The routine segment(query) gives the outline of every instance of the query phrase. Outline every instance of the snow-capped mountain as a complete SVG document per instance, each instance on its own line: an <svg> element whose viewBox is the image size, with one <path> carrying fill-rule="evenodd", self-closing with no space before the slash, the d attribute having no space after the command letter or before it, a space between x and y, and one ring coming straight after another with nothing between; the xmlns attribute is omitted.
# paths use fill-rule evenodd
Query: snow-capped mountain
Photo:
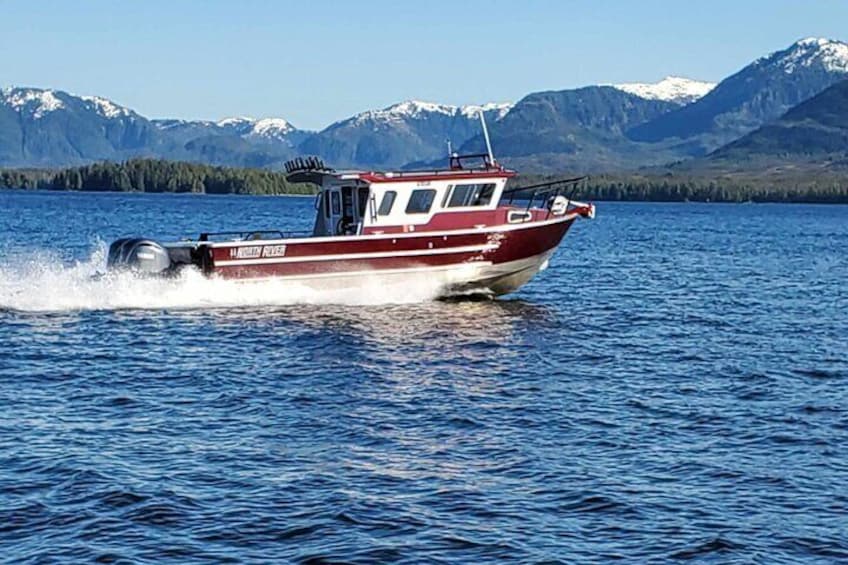
<svg viewBox="0 0 848 565"><path fill-rule="evenodd" d="M800 39L787 50L774 53L758 60L753 64L767 66L778 67L786 73L791 74L804 68L819 67L827 72L840 73L848 73L848 44L843 42L824 38L810 38Z"/></svg>
<svg viewBox="0 0 848 565"><path fill-rule="evenodd" d="M624 131L680 107L678 103L665 100L642 97L612 86L589 86L575 89L531 93L523 98L500 120L493 123L490 128L491 140L496 157L524 169L543 167L574 171L588 171L635 162L646 157L645 152L635 151L624 137ZM486 144L479 133L460 148L461 153L476 153L484 150ZM656 152L647 158L662 159L662 154ZM618 152L622 155L610 155L613 151Z"/></svg>
<svg viewBox="0 0 848 565"><path fill-rule="evenodd" d="M462 117L468 119L478 119L481 111L485 112L487 119L501 119L511 108L513 103L489 103L481 105L470 105L460 106L441 104L416 100L408 100L382 109L365 111L335 124L358 124L374 122L395 122L411 120L429 119L435 116L446 116L452 118Z"/></svg>
<svg viewBox="0 0 848 565"><path fill-rule="evenodd" d="M610 170L666 162L708 152L757 128L841 80L848 80L848 43L809 37L756 60L717 85L672 76L655 83L626 83L529 94L517 103L494 103L461 106L413 100L359 113L334 123L317 133L300 130L283 118L232 117L217 121L150 119L100 96L77 96L55 89L13 87L0 90L0 166L56 167L102 160L119 160L141 156L241 166L278 168L284 160L299 154L316 154L335 167L394 168L416 163L442 164L447 155L449 140L454 151L475 152L483 150L478 115L482 111L487 118L496 155L508 163L530 169Z"/></svg>
<svg viewBox="0 0 848 565"><path fill-rule="evenodd" d="M130 118L139 117L136 113L129 109L104 98L96 96L77 96L61 91L49 89L12 87L0 89L0 104L4 104L15 110L20 114L35 119L41 119L53 112L71 109L79 110L81 105L84 110L91 111L105 118L112 119L126 117Z"/></svg>
<svg viewBox="0 0 848 565"><path fill-rule="evenodd" d="M52 112L65 108L65 105L53 90L47 90L28 88L5 88L0 91L0 103L6 104L23 116L27 116L35 119L39 119Z"/></svg>
<svg viewBox="0 0 848 565"><path fill-rule="evenodd" d="M262 142L274 143L278 142L293 148L311 133L300 130L283 118L272 118L256 119L249 117L229 117L218 121L161 119L153 121L162 131L166 131L184 141L203 136L234 135L251 142L264 143Z"/></svg>
<svg viewBox="0 0 848 565"><path fill-rule="evenodd" d="M669 76L656 83L624 83L612 85L613 87L648 100L660 100L672 102L682 105L688 104L704 96L715 87L716 83L694 80L681 77Z"/></svg>
<svg viewBox="0 0 848 565"><path fill-rule="evenodd" d="M342 167L353 166L381 168L392 168L399 167L414 161L428 161L446 156L448 140L455 148L460 146L480 131L479 113L483 111L488 123L498 122L512 109L512 103L490 103L479 105L456 106L415 100L408 100L382 109L365 111L333 124L305 140L300 148L303 152L322 156L326 161Z"/></svg>
<svg viewBox="0 0 848 565"><path fill-rule="evenodd" d="M226 131L233 132L243 137L261 140L274 140L283 142L292 146L295 144L289 136L300 131L286 120L281 118L272 118L256 119L249 117L236 117L234 118L227 118L217 121L216 125Z"/></svg>
<svg viewBox="0 0 848 565"><path fill-rule="evenodd" d="M817 94L835 83L848 77L848 44L835 40L819 38L806 38L798 41L786 48L758 59L723 81L701 98L690 104L639 126L628 132L628 136L636 141L649 142L678 139L689 145L693 155L710 151L759 127L766 122L776 119L792 107Z"/></svg>
<svg viewBox="0 0 848 565"><path fill-rule="evenodd" d="M137 154L145 154L161 145L162 141L156 129L148 120L128 109L104 98L93 96L76 96L59 90L35 88L13 87L0 90L0 164L16 166L54 166L108 159L118 159Z"/></svg>

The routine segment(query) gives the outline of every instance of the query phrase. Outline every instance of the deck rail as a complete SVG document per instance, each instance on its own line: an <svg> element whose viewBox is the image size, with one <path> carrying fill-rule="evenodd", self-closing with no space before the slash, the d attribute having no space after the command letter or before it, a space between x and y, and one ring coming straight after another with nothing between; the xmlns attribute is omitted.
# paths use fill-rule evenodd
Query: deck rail
<svg viewBox="0 0 848 565"><path fill-rule="evenodd" d="M208 232L202 232L197 240L201 242L212 241L219 237L226 237L243 241L256 241L282 239L301 237L307 237L312 235L312 231L283 231L275 229L260 229L256 230L234 231Z"/></svg>
<svg viewBox="0 0 848 565"><path fill-rule="evenodd" d="M566 197L570 203L573 199L573 195L580 185L585 183L587 176L579 176L553 180L531 185L512 188L504 191L501 197L502 201L507 196L509 196L508 203L511 206L516 198L520 199L527 198L527 204L526 209L529 210L538 196L548 197L548 199L557 197L564 194L566 190L569 190Z"/></svg>

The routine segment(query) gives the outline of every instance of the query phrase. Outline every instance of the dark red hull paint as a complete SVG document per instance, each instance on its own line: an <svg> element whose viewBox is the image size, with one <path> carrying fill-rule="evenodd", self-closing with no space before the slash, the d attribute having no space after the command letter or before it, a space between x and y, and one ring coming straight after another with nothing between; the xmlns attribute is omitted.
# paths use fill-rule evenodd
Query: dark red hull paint
<svg viewBox="0 0 848 565"><path fill-rule="evenodd" d="M532 257L551 250L558 245L573 222L574 218L542 225L522 224L522 229L466 234L427 235L398 237L345 236L329 241L304 241L289 243L284 240L276 243L257 241L255 246L286 244L285 262L276 262L273 258L246 265L229 265L216 263L232 260L240 246L223 246L212 248L212 265L211 272L225 278L252 278L302 276L363 271L375 271L456 265L478 261L487 261L495 265ZM362 253L386 253L391 255L383 257L343 258L347 255ZM462 247L492 245L495 248L470 252ZM410 256L392 255L418 251L427 253L435 250L444 252ZM318 257L331 255L338 257L326 260L314 260ZM303 256L303 261L291 260ZM448 250L459 248L454 253Z"/></svg>

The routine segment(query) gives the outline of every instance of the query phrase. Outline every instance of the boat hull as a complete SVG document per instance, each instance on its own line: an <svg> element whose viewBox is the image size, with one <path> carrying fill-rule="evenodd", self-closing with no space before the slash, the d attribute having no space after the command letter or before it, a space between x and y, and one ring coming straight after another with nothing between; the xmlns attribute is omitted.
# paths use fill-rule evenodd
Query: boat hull
<svg viewBox="0 0 848 565"><path fill-rule="evenodd" d="M351 288L357 286L414 284L423 281L434 287L434 293L438 295L481 293L500 295L515 291L534 277L545 265L574 221L575 217L563 217L547 221L471 230L455 230L440 232L353 236L341 238L311 238L269 241L217 243L211 246L209 274L225 279L252 280L280 279L317 289Z"/></svg>

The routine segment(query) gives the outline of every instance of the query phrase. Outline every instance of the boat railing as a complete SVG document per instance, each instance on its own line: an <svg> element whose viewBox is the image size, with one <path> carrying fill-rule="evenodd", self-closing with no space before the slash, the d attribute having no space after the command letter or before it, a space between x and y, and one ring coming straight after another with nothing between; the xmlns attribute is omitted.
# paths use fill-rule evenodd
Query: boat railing
<svg viewBox="0 0 848 565"><path fill-rule="evenodd" d="M585 188L585 182L588 176L581 176L554 180L526 186L520 186L506 190L502 194L502 200L508 196L507 204L512 205L515 200L522 200L527 199L526 210L530 210L537 198L541 196L543 202L548 201L562 195L566 197L569 204L573 201L573 195L582 184Z"/></svg>
<svg viewBox="0 0 848 565"><path fill-rule="evenodd" d="M244 241L255 241L285 239L293 238L308 237L312 235L312 231L284 231L273 229L261 229L257 230L235 231L209 232L202 232L197 240L201 242L211 241L215 241L219 238L226 238Z"/></svg>
<svg viewBox="0 0 848 565"><path fill-rule="evenodd" d="M497 167L488 153L470 154L457 154L455 153L450 156L449 163L450 170L472 170L476 168L469 165L463 161L470 160L481 161L477 168L488 170Z"/></svg>

